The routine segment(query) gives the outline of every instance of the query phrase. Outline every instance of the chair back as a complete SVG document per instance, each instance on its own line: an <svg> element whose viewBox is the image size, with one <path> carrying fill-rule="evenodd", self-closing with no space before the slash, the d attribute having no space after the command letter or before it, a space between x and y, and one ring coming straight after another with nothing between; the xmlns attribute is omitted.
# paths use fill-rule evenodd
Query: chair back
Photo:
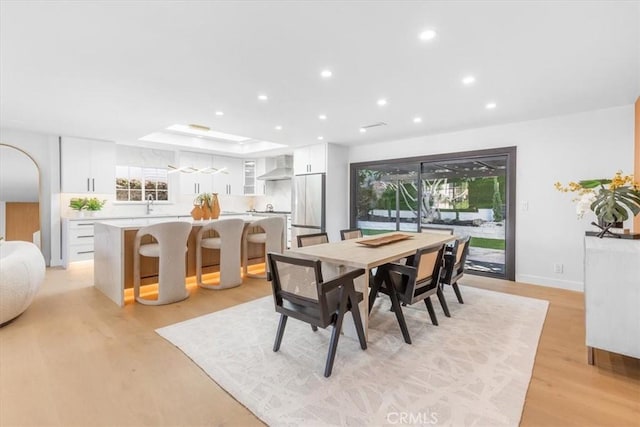
<svg viewBox="0 0 640 427"><path fill-rule="evenodd" d="M443 263L444 245L428 247L418 249L411 259L411 265L415 268L416 274L413 283L407 283L407 297L413 299L417 296L436 289L440 280L441 272Z"/></svg>
<svg viewBox="0 0 640 427"><path fill-rule="evenodd" d="M232 218L228 219L217 220L204 225L199 231L196 238L197 256L197 270L198 283L201 283L202 254L201 249L202 240L205 234L212 230L216 232L220 238L221 243L220 258L220 280L219 287L225 287L238 284L242 282L240 270L241 266L241 246L244 223L243 219Z"/></svg>
<svg viewBox="0 0 640 427"><path fill-rule="evenodd" d="M186 268L186 246L192 227L192 223L181 221L173 221L155 224L139 229L134 242L134 248L135 260L138 260L138 254L142 237L146 235L152 236L159 243L159 254L158 295L157 304L164 304L184 300L186 292L185 286ZM139 275L139 271L136 271L134 263L134 274Z"/></svg>
<svg viewBox="0 0 640 427"><path fill-rule="evenodd" d="M325 326L330 323L330 318L326 294L322 291L322 283L321 262L317 260L311 260L296 258L274 253L268 253L268 260L270 267L272 288L275 306L277 312L317 325Z"/></svg>
<svg viewBox="0 0 640 427"><path fill-rule="evenodd" d="M329 242L328 238L327 233L314 233L316 234L297 235L297 241L298 247L303 247L327 243Z"/></svg>
<svg viewBox="0 0 640 427"><path fill-rule="evenodd" d="M358 228L353 228L355 229L350 229L340 230L341 240L347 240L364 237L363 236L362 230Z"/></svg>
<svg viewBox="0 0 640 427"><path fill-rule="evenodd" d="M273 217L267 217L254 221L249 224L249 227L259 227L263 229L266 234L265 249L265 253L273 252L278 253L282 253L285 247L284 232L285 221L284 217L275 216Z"/></svg>
<svg viewBox="0 0 640 427"><path fill-rule="evenodd" d="M468 236L464 238L457 239L454 245L453 252L455 255L455 262L453 270L455 274L459 274L463 273L464 268L469 249L470 241L470 237Z"/></svg>
<svg viewBox="0 0 640 427"><path fill-rule="evenodd" d="M421 232L424 233L430 233L448 235L453 235L454 233L454 229L452 228L439 227L425 226L421 226Z"/></svg>

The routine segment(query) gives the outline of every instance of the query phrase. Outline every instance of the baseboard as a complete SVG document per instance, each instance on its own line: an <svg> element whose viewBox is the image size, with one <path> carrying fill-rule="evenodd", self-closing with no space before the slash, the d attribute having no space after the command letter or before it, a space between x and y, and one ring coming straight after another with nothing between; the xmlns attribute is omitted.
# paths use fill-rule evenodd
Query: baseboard
<svg viewBox="0 0 640 427"><path fill-rule="evenodd" d="M584 283L579 281L561 280L547 277L523 274L519 274L515 276L517 282L526 283L569 290L583 292L584 290Z"/></svg>

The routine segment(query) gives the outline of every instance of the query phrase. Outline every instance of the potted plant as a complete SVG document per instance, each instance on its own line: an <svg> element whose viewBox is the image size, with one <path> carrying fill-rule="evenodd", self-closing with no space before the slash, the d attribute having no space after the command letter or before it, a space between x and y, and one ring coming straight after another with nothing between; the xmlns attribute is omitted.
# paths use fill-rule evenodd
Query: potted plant
<svg viewBox="0 0 640 427"><path fill-rule="evenodd" d="M69 207L71 208L79 213L84 209L86 208L87 200L86 198L73 198L70 200Z"/></svg>
<svg viewBox="0 0 640 427"><path fill-rule="evenodd" d="M86 203L86 210L90 212L92 214L96 212L96 211L100 211L105 204L107 200L100 200L94 197L95 198L91 198L85 199Z"/></svg>
<svg viewBox="0 0 640 427"><path fill-rule="evenodd" d="M577 182L570 182L566 187L558 182L554 186L561 192L576 192L580 197L573 200L578 202L577 215L581 218L588 208L598 217L598 224L592 222L603 231L597 235L602 238L610 228L616 226L620 227L622 223L629 218L629 211L635 216L640 212L640 186L634 180L632 175L624 175L619 170L612 179L598 179L584 180Z"/></svg>

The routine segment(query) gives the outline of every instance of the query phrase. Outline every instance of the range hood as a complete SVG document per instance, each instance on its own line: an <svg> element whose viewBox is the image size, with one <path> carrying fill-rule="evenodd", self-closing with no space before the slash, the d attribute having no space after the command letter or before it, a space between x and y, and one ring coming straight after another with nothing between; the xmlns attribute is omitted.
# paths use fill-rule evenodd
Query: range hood
<svg viewBox="0 0 640 427"><path fill-rule="evenodd" d="M266 173L258 177L255 179L267 181L285 180L293 178L293 157L290 155L284 155L282 156L275 157L275 168Z"/></svg>

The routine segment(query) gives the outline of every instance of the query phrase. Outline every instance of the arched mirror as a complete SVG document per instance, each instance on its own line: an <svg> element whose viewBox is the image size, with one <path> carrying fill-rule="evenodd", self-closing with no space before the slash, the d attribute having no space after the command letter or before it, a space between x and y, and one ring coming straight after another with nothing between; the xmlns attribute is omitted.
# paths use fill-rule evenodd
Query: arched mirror
<svg viewBox="0 0 640 427"><path fill-rule="evenodd" d="M18 240L32 242L41 248L41 236L39 196L39 170L34 160L21 150L8 145L0 144L0 236L7 240Z"/></svg>

